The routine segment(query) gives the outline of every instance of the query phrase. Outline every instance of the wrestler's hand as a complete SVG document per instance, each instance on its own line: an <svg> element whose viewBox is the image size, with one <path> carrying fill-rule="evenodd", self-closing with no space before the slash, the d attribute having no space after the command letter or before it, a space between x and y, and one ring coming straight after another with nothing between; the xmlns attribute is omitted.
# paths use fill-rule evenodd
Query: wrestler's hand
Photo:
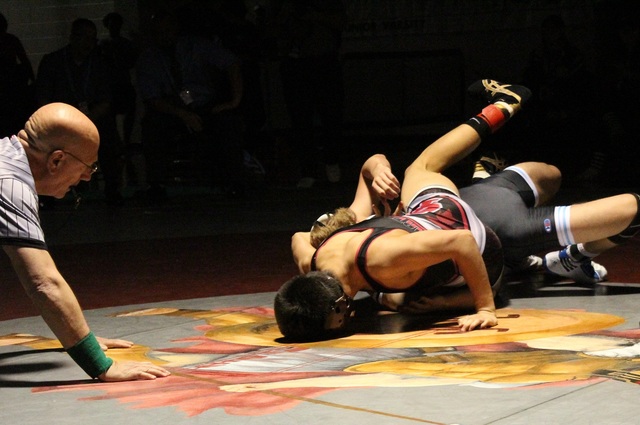
<svg viewBox="0 0 640 425"><path fill-rule="evenodd" d="M379 202L383 205L384 211L380 211L380 209L378 205L374 204L372 204L372 208L373 212L376 217L386 217L390 215L391 213L391 208L387 200L383 199Z"/></svg>
<svg viewBox="0 0 640 425"><path fill-rule="evenodd" d="M115 360L111 367L105 372L98 377L101 381L108 382L128 381L137 380L153 380L159 377L165 377L170 375L169 371L161 367L149 362L133 362L129 361L125 362L117 362Z"/></svg>
<svg viewBox="0 0 640 425"><path fill-rule="evenodd" d="M110 348L130 348L135 344L131 341L119 339L113 339L98 337L96 337L99 343L102 350L106 351Z"/></svg>
<svg viewBox="0 0 640 425"><path fill-rule="evenodd" d="M482 329L492 327L497 325L498 321L495 312L488 311L484 310L480 310L475 314L464 316L458 318L458 324L462 332L466 332L478 328Z"/></svg>
<svg viewBox="0 0 640 425"><path fill-rule="evenodd" d="M292 236L291 243L291 248L294 262L298 267L300 273L303 274L309 272L311 268L311 260L316 248L311 245L310 236L310 232L297 232Z"/></svg>
<svg viewBox="0 0 640 425"><path fill-rule="evenodd" d="M389 167L381 164L378 164L373 173L374 177L371 185L378 197L382 200L390 200L398 198L400 196L401 188L399 181L394 175Z"/></svg>
<svg viewBox="0 0 640 425"><path fill-rule="evenodd" d="M381 212L377 204L372 204L372 209L376 217L386 217L391 215L395 216L399 216L403 214L404 210L404 204L400 201L397 206L392 215L391 212L391 208L387 200L383 199L381 202L385 212Z"/></svg>

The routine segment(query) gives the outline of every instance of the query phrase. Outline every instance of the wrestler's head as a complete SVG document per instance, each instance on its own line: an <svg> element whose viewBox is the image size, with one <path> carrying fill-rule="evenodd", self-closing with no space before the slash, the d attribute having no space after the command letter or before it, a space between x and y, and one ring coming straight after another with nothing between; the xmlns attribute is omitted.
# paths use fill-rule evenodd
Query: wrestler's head
<svg viewBox="0 0 640 425"><path fill-rule="evenodd" d="M275 298L274 307L276 320L281 333L288 339L304 341L323 339L335 334L344 328L349 318L351 312L352 300L344 293L340 281L329 272L321 272L315 271L302 275L296 276L285 283L279 290Z"/></svg>
<svg viewBox="0 0 640 425"><path fill-rule="evenodd" d="M310 240L311 244L314 248L318 248L319 246L330 234L339 229L356 223L356 216L354 212L347 208L338 208L333 212L324 214L315 221L311 229L310 236Z"/></svg>

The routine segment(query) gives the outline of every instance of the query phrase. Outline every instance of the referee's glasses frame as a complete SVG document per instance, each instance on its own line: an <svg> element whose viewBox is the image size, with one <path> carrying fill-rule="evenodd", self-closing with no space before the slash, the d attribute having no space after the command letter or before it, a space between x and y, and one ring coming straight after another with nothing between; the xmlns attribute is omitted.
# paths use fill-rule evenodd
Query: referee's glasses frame
<svg viewBox="0 0 640 425"><path fill-rule="evenodd" d="M92 175L98 171L99 167L98 161L91 164L88 164L82 160L72 153L62 149L55 149L61 151L66 154L70 156L84 165L90 170L90 174ZM53 152L56 150L52 151Z"/></svg>

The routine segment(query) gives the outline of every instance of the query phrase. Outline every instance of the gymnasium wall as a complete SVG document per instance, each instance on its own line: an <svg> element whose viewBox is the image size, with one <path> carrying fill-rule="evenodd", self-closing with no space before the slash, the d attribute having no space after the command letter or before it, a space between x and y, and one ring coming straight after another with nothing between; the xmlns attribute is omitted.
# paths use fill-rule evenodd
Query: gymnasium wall
<svg viewBox="0 0 640 425"><path fill-rule="evenodd" d="M519 79L530 52L538 42L540 21L549 14L559 14L564 18L570 39L584 51L592 62L597 38L594 26L598 11L606 10L607 3L620 3L611 0L346 0L349 23L343 37L342 48L345 60L345 81L347 96L345 115L347 122L356 125L365 125L369 122L409 124L414 122L445 119L460 114L463 104L463 87L477 78L488 77L511 81ZM76 17L85 17L96 21L101 37L107 36L100 19L107 13L116 10L125 17L124 35L136 39L143 33L151 10L159 5L177 5L189 2L177 0L102 1L98 0L0 0L0 10L9 20L9 31L21 39L36 69L42 55L66 45L70 23ZM264 63L264 84L272 128L280 128L288 126L280 92L277 60ZM250 9L257 5L267 6L276 0L245 0ZM200 2L215 8L216 0Z"/></svg>

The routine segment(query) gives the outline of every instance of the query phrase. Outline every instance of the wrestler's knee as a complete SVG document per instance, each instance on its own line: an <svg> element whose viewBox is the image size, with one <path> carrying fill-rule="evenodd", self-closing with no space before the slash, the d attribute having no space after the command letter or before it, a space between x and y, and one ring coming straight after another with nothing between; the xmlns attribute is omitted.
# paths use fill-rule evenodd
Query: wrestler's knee
<svg viewBox="0 0 640 425"><path fill-rule="evenodd" d="M635 236L640 230L640 195L634 193L626 194L634 198L631 201L630 216L633 217L628 227L618 234L607 238L612 242L618 245L624 243Z"/></svg>
<svg viewBox="0 0 640 425"><path fill-rule="evenodd" d="M538 192L539 201L537 202L541 205L545 204L556 195L560 188L562 179L562 175L560 169L554 165L541 162L525 162L514 165L524 171L531 179L535 185Z"/></svg>

